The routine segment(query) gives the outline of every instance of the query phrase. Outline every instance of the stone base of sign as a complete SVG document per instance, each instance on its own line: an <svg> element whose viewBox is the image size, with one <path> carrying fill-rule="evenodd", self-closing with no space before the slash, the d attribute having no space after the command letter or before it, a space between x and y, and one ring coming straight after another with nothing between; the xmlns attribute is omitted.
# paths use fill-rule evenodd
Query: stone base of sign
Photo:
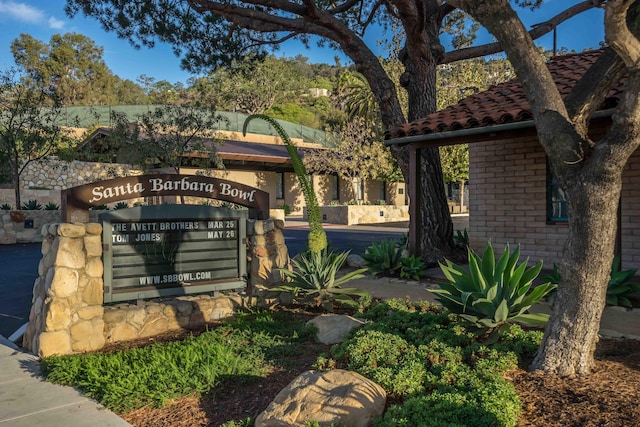
<svg viewBox="0 0 640 427"><path fill-rule="evenodd" d="M280 273L279 269L291 269L290 260L285 242L283 231L284 227L284 221L271 219L266 221L252 220L248 220L247 233L249 241L248 260L250 279L250 285L249 294L257 289L268 288L280 284L284 280L284 276Z"/></svg>
<svg viewBox="0 0 640 427"><path fill-rule="evenodd" d="M106 344L154 336L171 330L196 328L210 322L231 316L238 307L252 305L257 302L250 289L260 289L281 283L279 268L289 268L289 258L282 231L284 224L281 220L248 220L247 235L252 249L248 252L250 259L250 277L249 288L243 297L236 294L224 295L197 295L146 301L139 304L123 304L104 306L102 247L102 225L97 223L69 223L45 225L41 228L42 246L42 257L38 269L39 276L34 285L32 305L28 324L23 339L23 347L41 357L98 350Z"/></svg>
<svg viewBox="0 0 640 427"><path fill-rule="evenodd" d="M113 343L151 337L170 331L181 329L196 329L214 321L232 316L237 308L245 305L246 301L239 296L227 295L215 297L205 295L179 297L161 301L147 301L140 305L128 304L120 304L104 308L104 335L106 343Z"/></svg>
<svg viewBox="0 0 640 427"><path fill-rule="evenodd" d="M105 344L102 299L103 301L102 226L96 223L86 224L58 224L42 226L42 258L38 267L39 276L35 281L29 322L23 338L23 347L44 358L53 354L65 354L99 349Z"/></svg>

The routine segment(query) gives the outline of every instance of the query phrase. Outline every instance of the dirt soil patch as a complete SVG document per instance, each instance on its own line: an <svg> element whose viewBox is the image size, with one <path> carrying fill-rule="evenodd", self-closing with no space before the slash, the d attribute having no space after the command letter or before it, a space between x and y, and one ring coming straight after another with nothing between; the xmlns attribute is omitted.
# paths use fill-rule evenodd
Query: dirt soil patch
<svg viewBox="0 0 640 427"><path fill-rule="evenodd" d="M596 353L597 364L594 372L588 375L564 378L519 370L509 373L522 402L523 410L518 426L597 427L627 427L640 426L640 406L637 399L640 388L640 341L621 339L602 339ZM328 350L328 346L308 343L303 356L289 361L282 367L275 370L266 378L229 381L212 393L200 398L184 398L166 405L163 409L141 408L121 416L135 427L177 427L218 426L230 420L240 421L256 415L264 410L280 390L299 374L311 368L318 354ZM185 333L179 332L154 339L158 341L178 339ZM146 344L142 341L126 346L136 346Z"/></svg>

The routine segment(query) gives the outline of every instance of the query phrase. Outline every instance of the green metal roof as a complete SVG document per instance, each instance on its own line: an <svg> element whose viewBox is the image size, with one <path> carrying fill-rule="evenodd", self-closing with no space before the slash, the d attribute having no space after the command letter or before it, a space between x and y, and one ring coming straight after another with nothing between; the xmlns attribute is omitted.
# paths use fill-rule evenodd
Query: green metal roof
<svg viewBox="0 0 640 427"><path fill-rule="evenodd" d="M77 119L80 123L80 127L112 126L111 113L115 111L125 113L133 122L139 116L156 109L157 105L118 105L116 106L78 106L64 107L64 116L60 125L77 126ZM291 138L300 138L304 141L325 144L326 136L324 131L278 119L277 120ZM220 122L219 130L223 130L235 132L242 132L245 119L249 116L243 113L225 112L216 112L216 114L226 117L227 121ZM252 120L249 124L247 132L257 134L279 136L274 128L268 123L262 120Z"/></svg>

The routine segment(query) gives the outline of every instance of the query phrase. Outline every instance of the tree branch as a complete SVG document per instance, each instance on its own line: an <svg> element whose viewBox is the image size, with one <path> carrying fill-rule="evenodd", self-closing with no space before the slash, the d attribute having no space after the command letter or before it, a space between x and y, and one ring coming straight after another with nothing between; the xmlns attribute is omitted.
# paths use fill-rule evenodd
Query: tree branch
<svg viewBox="0 0 640 427"><path fill-rule="evenodd" d="M565 97L565 103L570 117L577 127L581 132L583 137L587 137L588 121L592 115L601 105L610 89L614 86L618 84L626 72L624 64L614 49L608 47L596 61L584 74L573 88L570 94Z"/></svg>
<svg viewBox="0 0 640 427"><path fill-rule="evenodd" d="M573 17L579 14L595 7L600 7L606 0L586 0L571 7L563 11L546 22L536 25L529 33L530 37L534 40L550 32L560 24ZM504 51L498 42L478 46L456 50L445 53L443 59L440 63L445 64L465 59L480 57ZM454 2L448 2L447 4L454 4Z"/></svg>
<svg viewBox="0 0 640 427"><path fill-rule="evenodd" d="M605 39L609 44L620 56L628 69L638 69L640 66L640 42L630 30L627 24L627 12L629 8L636 0L609 0L605 7Z"/></svg>

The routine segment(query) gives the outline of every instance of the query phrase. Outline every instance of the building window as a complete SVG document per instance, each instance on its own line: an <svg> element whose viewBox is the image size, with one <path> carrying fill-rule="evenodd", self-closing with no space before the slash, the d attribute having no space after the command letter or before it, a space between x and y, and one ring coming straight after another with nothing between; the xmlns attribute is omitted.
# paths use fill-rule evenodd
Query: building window
<svg viewBox="0 0 640 427"><path fill-rule="evenodd" d="M284 199L284 174L282 173L276 173L276 199Z"/></svg>
<svg viewBox="0 0 640 427"><path fill-rule="evenodd" d="M338 176L336 175L331 175L331 196L332 200L339 200L340 188L340 181Z"/></svg>
<svg viewBox="0 0 640 427"><path fill-rule="evenodd" d="M547 220L551 222L568 222L568 208L565 193L561 188L556 178L553 174L550 166L547 162Z"/></svg>
<svg viewBox="0 0 640 427"><path fill-rule="evenodd" d="M358 178L357 185L357 195L356 199L359 200L364 200L364 181L362 178Z"/></svg>

